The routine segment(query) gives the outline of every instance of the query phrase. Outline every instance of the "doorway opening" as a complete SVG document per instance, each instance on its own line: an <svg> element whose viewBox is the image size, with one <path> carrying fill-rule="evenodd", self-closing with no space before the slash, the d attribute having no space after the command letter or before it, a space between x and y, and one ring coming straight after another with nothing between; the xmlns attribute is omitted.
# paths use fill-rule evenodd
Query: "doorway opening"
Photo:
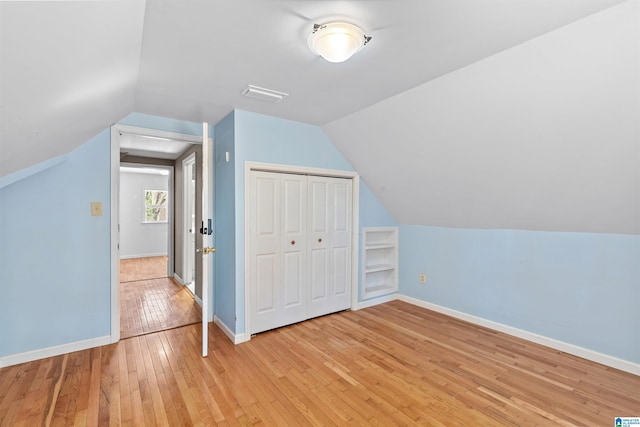
<svg viewBox="0 0 640 427"><path fill-rule="evenodd" d="M186 224L195 225L195 220L184 215L185 188L191 191L192 206L188 212L190 216L195 210L195 181L199 181L196 170L196 153L201 151L198 138L149 130L116 124L112 133L112 139L119 152L118 165L119 179L117 187L117 208L116 212L117 228L116 264L118 268L117 305L112 307L112 313L118 317L118 337L113 334L114 321L112 317L112 341L202 322L201 309L195 296L196 277L195 266L186 275L184 268L185 253L195 259L195 245L191 254L184 231ZM187 158L192 160L188 165L193 183L183 181L183 163ZM192 281L193 292L187 288Z"/></svg>

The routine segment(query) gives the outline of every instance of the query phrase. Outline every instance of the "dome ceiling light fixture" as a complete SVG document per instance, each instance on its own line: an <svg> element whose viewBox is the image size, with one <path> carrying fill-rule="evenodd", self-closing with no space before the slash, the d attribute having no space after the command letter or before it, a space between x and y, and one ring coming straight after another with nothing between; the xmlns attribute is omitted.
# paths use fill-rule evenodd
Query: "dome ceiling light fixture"
<svg viewBox="0 0 640 427"><path fill-rule="evenodd" d="M372 38L366 35L362 29L355 25L343 22L331 22L323 25L314 24L313 30L308 39L308 45L311 51L328 61L336 63L346 61L354 54L362 49Z"/></svg>

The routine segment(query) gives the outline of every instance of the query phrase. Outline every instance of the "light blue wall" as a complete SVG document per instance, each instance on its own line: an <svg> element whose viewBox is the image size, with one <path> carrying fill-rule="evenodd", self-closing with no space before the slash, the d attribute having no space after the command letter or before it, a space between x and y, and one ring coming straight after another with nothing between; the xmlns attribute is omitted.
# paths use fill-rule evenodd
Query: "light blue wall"
<svg viewBox="0 0 640 427"><path fill-rule="evenodd" d="M0 189L0 356L4 356L109 335L110 328L110 134L108 129L67 155L62 162ZM103 216L97 217L91 216L91 202L103 202Z"/></svg>
<svg viewBox="0 0 640 427"><path fill-rule="evenodd" d="M403 225L400 229L400 293L439 305L636 363L640 362L640 319L637 312L640 301L640 235L624 235L496 230L453 229ZM420 285L418 279L420 272L427 275L427 285Z"/></svg>
<svg viewBox="0 0 640 427"><path fill-rule="evenodd" d="M244 215L245 161L251 161L350 171L354 170L319 127L315 126L239 110L235 111L216 126L216 150L231 150L231 159L234 169L234 194L216 195L216 206L218 245L222 248L220 227L234 227L235 259L218 266L216 274L217 300L219 305L217 315L237 334L245 332L244 318L245 314L244 298L245 262L244 258L245 244ZM360 196L361 210L360 216L361 226L369 226L396 225L393 219L366 186L362 184ZM234 135L222 142L217 135L229 134L228 128L233 123ZM216 178L216 185L226 186L231 184L229 177L223 185L222 178ZM235 211L231 212L228 206L223 208L220 203L228 203L233 202ZM234 272L222 271L232 267L236 268ZM225 243L230 245L229 236L225 235ZM234 214L233 220L222 216ZM222 312L221 307L235 312ZM224 158L224 152L218 151L218 155ZM230 165L226 171L232 171ZM216 174L221 174L221 168Z"/></svg>
<svg viewBox="0 0 640 427"><path fill-rule="evenodd" d="M214 311L217 317L226 325L232 328L235 324L236 290L235 262L236 256L235 223L235 164L233 160L234 156L234 112L232 112L214 127L215 157L215 225L214 232L216 248L215 259L215 304ZM231 157L228 163L225 159L225 152L229 152Z"/></svg>

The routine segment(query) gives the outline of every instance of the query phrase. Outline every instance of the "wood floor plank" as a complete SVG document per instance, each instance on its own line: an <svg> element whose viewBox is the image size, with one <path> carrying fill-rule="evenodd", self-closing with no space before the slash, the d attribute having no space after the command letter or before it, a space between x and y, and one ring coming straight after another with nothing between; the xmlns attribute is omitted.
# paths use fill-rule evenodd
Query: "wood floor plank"
<svg viewBox="0 0 640 427"><path fill-rule="evenodd" d="M137 258L121 259L119 265L119 275L121 283L153 279L167 277L167 272L168 256L156 256L154 257L145 257Z"/></svg>
<svg viewBox="0 0 640 427"><path fill-rule="evenodd" d="M355 312L342 312L254 336L251 341L235 347L214 324L208 328L209 358L201 358L201 328L197 324L126 339L111 345L0 369L0 426L69 425L156 426L227 425L426 425L433 426L472 425L493 426L610 425L614 417L640 415L640 377L397 301Z"/></svg>
<svg viewBox="0 0 640 427"><path fill-rule="evenodd" d="M200 322L201 316L201 310L190 291L185 287L176 282L173 278L167 277L166 271L167 257L147 257L143 258L123 259L120 263L120 334L122 339Z"/></svg>

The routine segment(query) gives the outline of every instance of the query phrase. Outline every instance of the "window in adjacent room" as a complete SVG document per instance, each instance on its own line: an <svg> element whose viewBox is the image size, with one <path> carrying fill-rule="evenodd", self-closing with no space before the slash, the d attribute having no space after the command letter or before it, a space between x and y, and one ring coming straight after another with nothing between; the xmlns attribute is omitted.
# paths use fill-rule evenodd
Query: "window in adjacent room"
<svg viewBox="0 0 640 427"><path fill-rule="evenodd" d="M168 218L168 190L145 190L145 195L144 199L145 203L144 216L143 222L148 223L160 223L167 222Z"/></svg>

